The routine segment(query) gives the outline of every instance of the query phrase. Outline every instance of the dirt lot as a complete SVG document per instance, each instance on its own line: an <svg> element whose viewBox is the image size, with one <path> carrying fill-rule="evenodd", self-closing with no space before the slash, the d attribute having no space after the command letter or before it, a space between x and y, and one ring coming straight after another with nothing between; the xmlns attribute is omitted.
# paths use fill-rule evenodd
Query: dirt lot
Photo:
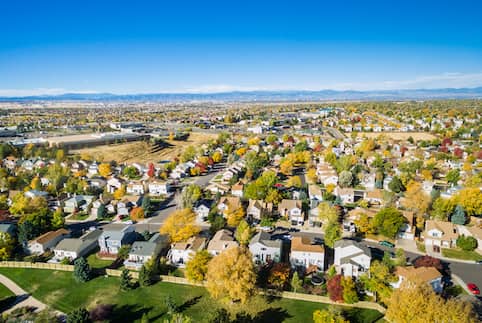
<svg viewBox="0 0 482 323"><path fill-rule="evenodd" d="M135 142L120 144L107 145L75 150L72 150L71 153L78 154L86 154L98 161L109 161L114 160L120 163L124 162L131 163L136 162L141 163L158 162L161 160L169 160L181 154L185 147L192 145L198 147L211 139L217 138L217 134L209 133L191 133L187 141L166 141L172 146L153 153L150 151L152 147L148 142Z"/></svg>
<svg viewBox="0 0 482 323"><path fill-rule="evenodd" d="M437 138L433 135L429 133L421 132L359 132L358 135L360 137L366 136L368 138L376 138L382 135L383 136L396 140L406 140L411 136L415 141L424 140L432 140Z"/></svg>

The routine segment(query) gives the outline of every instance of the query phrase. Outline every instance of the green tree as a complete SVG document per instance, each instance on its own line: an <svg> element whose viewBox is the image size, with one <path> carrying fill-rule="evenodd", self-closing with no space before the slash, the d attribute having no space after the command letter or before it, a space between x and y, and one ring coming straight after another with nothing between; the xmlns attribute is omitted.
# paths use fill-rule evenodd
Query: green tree
<svg viewBox="0 0 482 323"><path fill-rule="evenodd" d="M453 169L449 171L448 171L446 175L446 180L453 185L456 185L457 183L460 179L460 170L458 169Z"/></svg>
<svg viewBox="0 0 482 323"><path fill-rule="evenodd" d="M302 289L303 285L303 281L300 278L297 271L295 271L292 277L291 282L291 287L293 291L294 292L296 293L297 291Z"/></svg>
<svg viewBox="0 0 482 323"><path fill-rule="evenodd" d="M325 228L324 230L325 236L325 244L331 248L333 248L336 241L341 239L341 232L340 225L337 223L328 223Z"/></svg>
<svg viewBox="0 0 482 323"><path fill-rule="evenodd" d="M476 249L478 245L477 239L473 238L475 237L462 235L457 238L456 243L457 247L465 251L472 251Z"/></svg>
<svg viewBox="0 0 482 323"><path fill-rule="evenodd" d="M90 317L90 313L85 308L81 307L81 308L74 309L74 310L67 314L67 323L86 323L91 322Z"/></svg>
<svg viewBox="0 0 482 323"><path fill-rule="evenodd" d="M394 192L397 193L401 193L399 192L405 191L406 188L405 187L398 176L394 176L388 185L389 189Z"/></svg>
<svg viewBox="0 0 482 323"><path fill-rule="evenodd" d="M52 217L52 229L56 230L57 229L63 228L65 225L65 220L64 215L61 208L57 208Z"/></svg>
<svg viewBox="0 0 482 323"><path fill-rule="evenodd" d="M402 226L406 221L405 217L397 209L389 207L391 208L384 208L377 213L373 219L373 227L378 229L376 230L385 236L390 238L394 238Z"/></svg>
<svg viewBox="0 0 482 323"><path fill-rule="evenodd" d="M120 280L120 288L122 291L126 291L132 289L133 287L131 280L132 279L130 274L129 270L125 269L123 269L121 273Z"/></svg>
<svg viewBox="0 0 482 323"><path fill-rule="evenodd" d="M195 203L200 199L202 195L202 191L200 187L199 186L195 184L191 184L183 189L181 193L181 203L183 208L192 208Z"/></svg>
<svg viewBox="0 0 482 323"><path fill-rule="evenodd" d="M236 229L235 236L236 239L240 244L241 245L245 246L249 244L251 238L254 232L254 230L244 219L242 220L241 220Z"/></svg>
<svg viewBox="0 0 482 323"><path fill-rule="evenodd" d="M85 282L89 281L92 277L92 271L89 265L84 257L80 257L74 261L74 270L73 275L76 281L81 282Z"/></svg>
<svg viewBox="0 0 482 323"><path fill-rule="evenodd" d="M343 301L348 304L352 304L358 302L358 297L356 288L355 283L351 277L343 277L341 283L343 290Z"/></svg>
<svg viewBox="0 0 482 323"><path fill-rule="evenodd" d="M439 220L443 221L447 221L449 217L453 212L455 208L455 204L453 200L454 199L445 199L441 197L437 197L439 198L435 199L432 205L432 210L430 213L433 218Z"/></svg>
<svg viewBox="0 0 482 323"><path fill-rule="evenodd" d="M140 270L139 272L139 276L138 281L140 286L143 287L148 286L152 284L152 272L150 268L146 267L146 265L143 265Z"/></svg>
<svg viewBox="0 0 482 323"><path fill-rule="evenodd" d="M453 213L451 218L451 222L455 224L464 225L466 222L466 217L465 212L462 206L458 205L455 208L454 213Z"/></svg>
<svg viewBox="0 0 482 323"><path fill-rule="evenodd" d="M342 171L339 176L339 185L342 187L347 187L351 186L353 179L353 174L349 171L345 171L347 170L343 171Z"/></svg>
<svg viewBox="0 0 482 323"><path fill-rule="evenodd" d="M349 323L349 321L344 318L343 315L339 309L330 306L328 309L320 310L316 310L313 314L313 322L316 323Z"/></svg>

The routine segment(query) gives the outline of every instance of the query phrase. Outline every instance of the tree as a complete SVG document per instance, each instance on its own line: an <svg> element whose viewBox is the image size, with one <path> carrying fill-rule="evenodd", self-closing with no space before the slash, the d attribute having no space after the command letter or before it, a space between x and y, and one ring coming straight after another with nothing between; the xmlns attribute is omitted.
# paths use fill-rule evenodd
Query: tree
<svg viewBox="0 0 482 323"><path fill-rule="evenodd" d="M149 215L152 211L152 205L150 196L144 195L142 199L142 203L141 206L144 211L145 215Z"/></svg>
<svg viewBox="0 0 482 323"><path fill-rule="evenodd" d="M209 262L208 267L206 288L214 299L222 299L230 301L239 301L242 303L246 303L255 291L256 274L254 270L254 266L251 253L246 248L230 248L224 251Z"/></svg>
<svg viewBox="0 0 482 323"><path fill-rule="evenodd" d="M185 315L181 313L172 313L170 319L166 319L165 318L164 323L192 323L192 321L190 317Z"/></svg>
<svg viewBox="0 0 482 323"><path fill-rule="evenodd" d="M216 163L218 163L222 161L223 156L221 152L217 151L215 151L212 156L213 161Z"/></svg>
<svg viewBox="0 0 482 323"><path fill-rule="evenodd" d="M460 179L460 173L459 169L453 169L449 171L448 171L446 175L446 178L447 182L451 183L452 185L456 185L457 183Z"/></svg>
<svg viewBox="0 0 482 323"><path fill-rule="evenodd" d="M288 281L290 274L291 269L290 268L289 264L283 263L275 263L272 267L269 272L268 279L268 284L276 289L283 290Z"/></svg>
<svg viewBox="0 0 482 323"><path fill-rule="evenodd" d="M403 201L402 205L409 210L414 211L417 217L422 218L427 212L429 208L430 204L430 196L424 192L420 183L412 181L407 185L407 189Z"/></svg>
<svg viewBox="0 0 482 323"><path fill-rule="evenodd" d="M128 178L129 179L135 179L139 177L139 172L137 168L133 166L128 166L123 169L122 174Z"/></svg>
<svg viewBox="0 0 482 323"><path fill-rule="evenodd" d="M335 247L334 246L334 243L341 238L341 232L340 225L337 223L329 223L325 228L324 230L325 234L325 244L331 248Z"/></svg>
<svg viewBox="0 0 482 323"><path fill-rule="evenodd" d="M302 182L300 177L298 176L293 176L289 178L286 184L287 187L291 187L300 188L302 186Z"/></svg>
<svg viewBox="0 0 482 323"><path fill-rule="evenodd" d="M358 231L364 234L369 234L374 233L376 228L374 228L371 224L370 218L366 213L362 213L357 220L354 221L354 222L358 229Z"/></svg>
<svg viewBox="0 0 482 323"><path fill-rule="evenodd" d="M313 319L314 323L349 323L349 321L345 319L340 311L333 307L329 307L328 309L320 310L316 310L313 314Z"/></svg>
<svg viewBox="0 0 482 323"><path fill-rule="evenodd" d="M449 217L453 212L455 208L455 204L453 199L446 199L441 197L437 197L434 201L432 205L432 210L430 213L433 218L439 220L446 221L450 218Z"/></svg>
<svg viewBox="0 0 482 323"><path fill-rule="evenodd" d="M316 173L316 169L315 168L311 168L307 170L306 177L310 183L317 183L318 179L318 177Z"/></svg>
<svg viewBox="0 0 482 323"><path fill-rule="evenodd" d="M74 310L67 314L67 323L86 323L91 322L90 317L90 313L85 308L81 307L81 308L74 309Z"/></svg>
<svg viewBox="0 0 482 323"><path fill-rule="evenodd" d="M120 288L122 291L126 291L132 289L133 287L131 280L132 279L130 274L129 270L125 269L123 269L120 276Z"/></svg>
<svg viewBox="0 0 482 323"><path fill-rule="evenodd" d="M329 297L332 301L339 302L343 301L343 288L341 283L342 281L342 276L338 274L334 276L327 281L327 289Z"/></svg>
<svg viewBox="0 0 482 323"><path fill-rule="evenodd" d="M397 233L406 221L405 217L397 209L389 207L390 208L384 208L377 213L373 219L373 224L372 222L373 227L377 229L378 232L385 236L389 238L395 238Z"/></svg>
<svg viewBox="0 0 482 323"><path fill-rule="evenodd" d="M92 272L91 268L84 257L80 257L74 261L74 270L73 275L76 281L81 282L86 282L90 280L92 276Z"/></svg>
<svg viewBox="0 0 482 323"><path fill-rule="evenodd" d="M407 261L406 255L404 249L400 248L397 248L395 253L396 257L396 265L401 266L405 266L406 264L406 259Z"/></svg>
<svg viewBox="0 0 482 323"><path fill-rule="evenodd" d="M184 241L200 232L200 227L195 224L196 216L194 212L190 209L181 209L173 212L166 220L163 225L160 229L160 234L168 234L170 238L171 242Z"/></svg>
<svg viewBox="0 0 482 323"><path fill-rule="evenodd" d="M168 315L172 315L178 312L179 309L177 305L171 295L167 295L164 300L164 304L167 310Z"/></svg>
<svg viewBox="0 0 482 323"><path fill-rule="evenodd" d="M152 272L150 268L146 267L145 263L141 268L139 272L139 276L138 281L140 286L143 287L148 286L152 284Z"/></svg>
<svg viewBox="0 0 482 323"><path fill-rule="evenodd" d="M56 230L64 227L65 225L65 220L63 212L61 208L59 206L53 214L52 219L52 229Z"/></svg>
<svg viewBox="0 0 482 323"><path fill-rule="evenodd" d="M431 289L430 285L420 281L413 282L404 282L401 287L394 292L387 303L388 307L386 313L386 317L389 322L398 323L414 323L437 322L449 322L472 323L478 322L472 306L469 302L456 298L445 300Z"/></svg>
<svg viewBox="0 0 482 323"><path fill-rule="evenodd" d="M321 202L318 206L318 214L319 219L324 223L322 224L329 223L338 223L338 217L339 219L336 209L328 202Z"/></svg>
<svg viewBox="0 0 482 323"><path fill-rule="evenodd" d="M254 230L244 219L242 220L241 220L237 227L235 234L236 239L240 244L245 246L248 245L254 232Z"/></svg>
<svg viewBox="0 0 482 323"><path fill-rule="evenodd" d="M458 204L455 208L454 212L451 217L451 222L455 224L464 225L466 222L466 216L463 207L459 205Z"/></svg>
<svg viewBox="0 0 482 323"><path fill-rule="evenodd" d="M482 214L482 191L477 187L473 187L467 188L461 190L456 194L454 198L457 204L461 205L468 216L476 216Z"/></svg>
<svg viewBox="0 0 482 323"><path fill-rule="evenodd" d="M136 222L140 220L145 218L145 216L144 209L141 207L135 207L131 210L130 215L130 217L132 221Z"/></svg>
<svg viewBox="0 0 482 323"><path fill-rule="evenodd" d="M303 285L303 281L300 278L297 271L295 271L292 277L291 282L291 287L293 291L294 292L296 293L297 291L302 289Z"/></svg>
<svg viewBox="0 0 482 323"><path fill-rule="evenodd" d="M0 260L3 261L7 260L12 256L13 248L14 250L15 241L11 236L9 233L4 232L0 232Z"/></svg>
<svg viewBox="0 0 482 323"><path fill-rule="evenodd" d="M457 247L465 251L472 251L476 249L478 245L477 239L473 238L475 237L462 235L457 238L456 243Z"/></svg>
<svg viewBox="0 0 482 323"><path fill-rule="evenodd" d="M196 155L196 148L193 146L187 146L181 156L181 162L185 163L186 162L193 160Z"/></svg>
<svg viewBox="0 0 482 323"><path fill-rule="evenodd" d="M292 175L293 166L294 166L292 161L287 159L280 164L280 172L285 175L288 176Z"/></svg>
<svg viewBox="0 0 482 323"><path fill-rule="evenodd" d="M100 176L104 177L108 177L111 173L111 165L108 163L101 163L98 167L98 171Z"/></svg>
<svg viewBox="0 0 482 323"><path fill-rule="evenodd" d="M153 178L155 176L156 172L154 164L151 162L150 164L149 162L148 169L147 173L148 177Z"/></svg>
<svg viewBox="0 0 482 323"><path fill-rule="evenodd" d="M243 208L241 206L240 208L233 210L228 211L226 215L227 221L228 226L235 227L239 225L240 221L244 218L245 214L245 212Z"/></svg>
<svg viewBox="0 0 482 323"><path fill-rule="evenodd" d="M388 185L389 189L394 192L397 193L399 193L406 190L403 184L398 176L394 176Z"/></svg>
<svg viewBox="0 0 482 323"><path fill-rule="evenodd" d="M31 189L34 190L40 191L42 187L40 178L37 176L33 178L30 185Z"/></svg>
<svg viewBox="0 0 482 323"><path fill-rule="evenodd" d="M183 189L181 193L181 203L183 208L192 208L195 203L200 199L202 195L202 191L200 187L199 186L195 184L191 184Z"/></svg>
<svg viewBox="0 0 482 323"><path fill-rule="evenodd" d="M196 252L194 256L187 262L186 267L185 273L188 280L195 282L201 282L205 279L207 272L208 268L208 264L212 257L210 253L206 250L203 250Z"/></svg>
<svg viewBox="0 0 482 323"><path fill-rule="evenodd" d="M353 179L353 174L349 171L342 171L340 174L339 179L339 183L341 187L347 187L351 186Z"/></svg>
<svg viewBox="0 0 482 323"><path fill-rule="evenodd" d="M439 270L439 271L443 269L442 263L441 263L440 259L439 259L426 255L427 256L422 256L418 258L414 261L414 266L415 268L422 267L433 267Z"/></svg>
<svg viewBox="0 0 482 323"><path fill-rule="evenodd" d="M342 277L341 284L343 292L342 294L343 298L343 301L348 304L352 304L358 302L358 297L356 288L355 283L351 277Z"/></svg>
<svg viewBox="0 0 482 323"><path fill-rule="evenodd" d="M282 201L283 197L279 191L275 189L269 189L266 195L265 202L270 203L272 203L276 205L280 203Z"/></svg>
<svg viewBox="0 0 482 323"><path fill-rule="evenodd" d="M126 189L125 185L121 185L113 194L113 198L117 200L123 199L121 198L124 197L126 193Z"/></svg>
<svg viewBox="0 0 482 323"><path fill-rule="evenodd" d="M376 294L377 298L383 303L387 301L391 294L390 282L396 281L396 278L392 275L388 266L379 261L375 260L370 265L369 273L364 275L360 278L366 289Z"/></svg>

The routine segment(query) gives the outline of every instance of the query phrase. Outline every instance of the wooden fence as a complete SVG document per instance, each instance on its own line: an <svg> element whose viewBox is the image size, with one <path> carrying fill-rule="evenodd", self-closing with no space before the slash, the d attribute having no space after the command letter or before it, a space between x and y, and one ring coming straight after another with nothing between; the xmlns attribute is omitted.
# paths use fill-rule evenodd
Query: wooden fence
<svg viewBox="0 0 482 323"><path fill-rule="evenodd" d="M332 301L329 297L310 294L287 292L280 292L269 290L259 292L268 295L290 299L320 303L331 304L341 306L363 308L376 310L382 313L385 313L386 309L378 303L361 301L353 304L340 303ZM13 268L23 268L42 269L66 271L72 272L74 269L74 265L68 265L45 263L36 263L13 261L0 261L0 267ZM195 283L190 281L185 278L165 275L159 275L152 277L156 280L172 283L179 284L199 286L204 286L204 283ZM122 270L105 269L105 274L109 276L120 277ZM130 273L132 278L138 279L138 272L132 271Z"/></svg>

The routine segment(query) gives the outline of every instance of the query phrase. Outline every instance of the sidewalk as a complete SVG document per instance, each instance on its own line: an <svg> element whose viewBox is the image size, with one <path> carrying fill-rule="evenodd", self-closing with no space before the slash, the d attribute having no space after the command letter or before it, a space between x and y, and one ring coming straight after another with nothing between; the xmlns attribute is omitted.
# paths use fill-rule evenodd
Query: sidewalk
<svg viewBox="0 0 482 323"><path fill-rule="evenodd" d="M18 308L25 307L32 307L36 308L36 311L40 311L44 310L47 306L43 303L31 296L24 290L14 282L4 275L0 274L0 283L9 289L17 296L17 300L14 305L9 309L4 312L7 314ZM64 315L63 313L59 312L59 314Z"/></svg>

